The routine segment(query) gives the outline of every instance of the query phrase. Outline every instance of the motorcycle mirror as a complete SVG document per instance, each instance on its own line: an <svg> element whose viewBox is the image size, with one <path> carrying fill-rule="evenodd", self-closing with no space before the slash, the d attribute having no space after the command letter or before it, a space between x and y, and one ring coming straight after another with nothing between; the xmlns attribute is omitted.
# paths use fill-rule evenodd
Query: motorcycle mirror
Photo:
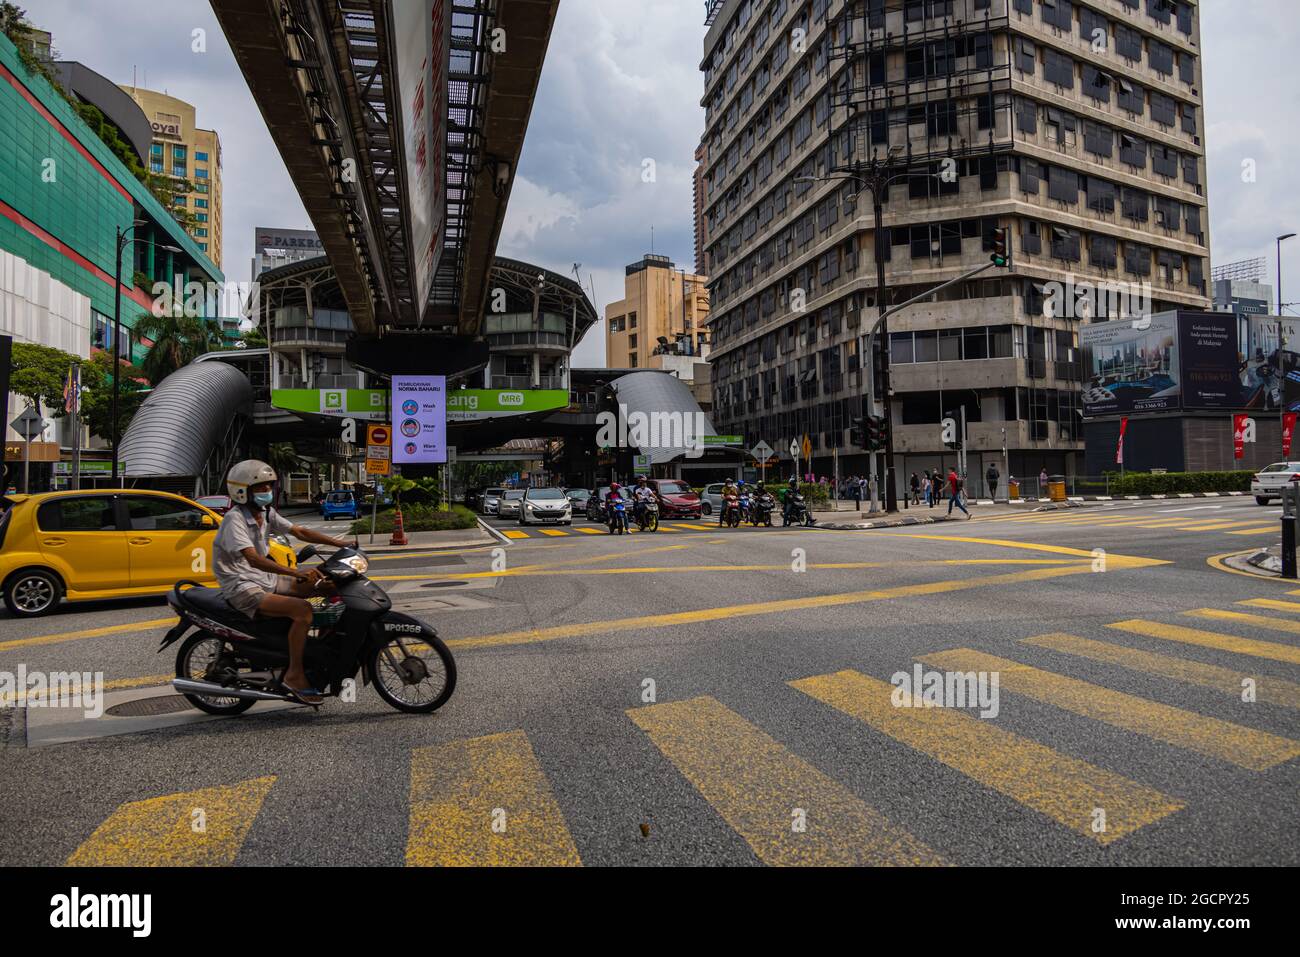
<svg viewBox="0 0 1300 957"><path fill-rule="evenodd" d="M296 558L299 564L309 559L317 556L318 552L314 545L308 544L298 551Z"/></svg>

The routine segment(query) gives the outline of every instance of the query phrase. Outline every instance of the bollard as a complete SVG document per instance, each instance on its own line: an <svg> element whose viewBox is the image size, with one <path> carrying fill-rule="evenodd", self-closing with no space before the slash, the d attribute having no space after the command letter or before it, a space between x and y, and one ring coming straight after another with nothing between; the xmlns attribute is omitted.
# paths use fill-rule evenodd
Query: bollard
<svg viewBox="0 0 1300 957"><path fill-rule="evenodd" d="M1296 533L1297 513L1300 509L1300 484L1293 483L1283 489L1282 503L1283 507L1281 537L1282 578L1292 580L1297 579Z"/></svg>

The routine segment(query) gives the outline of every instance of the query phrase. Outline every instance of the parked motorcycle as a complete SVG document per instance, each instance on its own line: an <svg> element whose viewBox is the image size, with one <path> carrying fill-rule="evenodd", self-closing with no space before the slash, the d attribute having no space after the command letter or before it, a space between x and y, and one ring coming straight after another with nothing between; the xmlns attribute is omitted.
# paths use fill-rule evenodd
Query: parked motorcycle
<svg viewBox="0 0 1300 957"><path fill-rule="evenodd" d="M659 527L659 506L657 501L649 500L641 503L637 517L639 531L657 531Z"/></svg>
<svg viewBox="0 0 1300 957"><path fill-rule="evenodd" d="M607 499L605 508L609 530L612 535L616 532L621 535L627 530L628 526L626 503L622 500Z"/></svg>
<svg viewBox="0 0 1300 957"><path fill-rule="evenodd" d="M337 698L360 673L363 684L373 684L380 697L393 708L406 713L430 713L445 705L454 691L457 673L453 657L432 626L392 609L389 596L366 576L369 560L361 551L344 547L325 560L318 568L335 589L311 600L316 610L303 664L311 685ZM238 715L260 701L297 701L281 684L289 663L287 639L291 621L283 618L248 617L228 604L218 590L188 580L177 583L167 600L181 620L162 639L159 652L184 638L177 652L174 686L198 710L217 715ZM308 545L298 553L299 564L317 555L315 547Z"/></svg>
<svg viewBox="0 0 1300 957"><path fill-rule="evenodd" d="M796 492L788 492L786 498L786 505L783 515L783 526L800 525L810 527L815 525L815 520L807 506L803 494Z"/></svg>
<svg viewBox="0 0 1300 957"><path fill-rule="evenodd" d="M773 525L772 515L776 505L775 498L769 493L765 492L755 496L750 513L750 518L752 525L757 526L764 525L769 527Z"/></svg>

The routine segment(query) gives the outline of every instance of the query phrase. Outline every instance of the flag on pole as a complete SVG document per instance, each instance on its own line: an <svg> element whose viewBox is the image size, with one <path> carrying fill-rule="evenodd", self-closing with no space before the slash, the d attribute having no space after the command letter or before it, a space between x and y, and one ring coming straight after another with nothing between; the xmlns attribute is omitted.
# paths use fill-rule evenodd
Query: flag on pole
<svg viewBox="0 0 1300 957"><path fill-rule="evenodd" d="M1116 460L1116 464L1124 464L1124 439L1127 427L1128 417L1122 417L1120 423L1119 438L1117 447Z"/></svg>
<svg viewBox="0 0 1300 957"><path fill-rule="evenodd" d="M63 392L64 406L65 412L71 415L79 414L81 389L80 378L80 364L74 364L70 367Z"/></svg>

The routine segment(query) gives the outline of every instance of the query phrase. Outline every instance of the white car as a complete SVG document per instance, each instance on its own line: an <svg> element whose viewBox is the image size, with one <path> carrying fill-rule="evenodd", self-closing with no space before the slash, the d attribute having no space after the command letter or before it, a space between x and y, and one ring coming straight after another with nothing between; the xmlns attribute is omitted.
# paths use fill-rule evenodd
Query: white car
<svg viewBox="0 0 1300 957"><path fill-rule="evenodd" d="M704 487L700 496L701 502L701 512L704 516L715 514L721 510L722 504L722 490L725 483L713 483Z"/></svg>
<svg viewBox="0 0 1300 957"><path fill-rule="evenodd" d="M1268 505L1271 500L1281 498L1283 488L1295 481L1300 481L1300 462L1293 461L1270 464L1255 475L1251 483L1251 492L1259 505Z"/></svg>
<svg viewBox="0 0 1300 957"><path fill-rule="evenodd" d="M525 491L519 507L519 525L535 524L572 524L572 503L561 488L530 488Z"/></svg>
<svg viewBox="0 0 1300 957"><path fill-rule="evenodd" d="M504 487L490 487L484 491L481 508L483 513L487 515L497 514L501 499L505 493Z"/></svg>

